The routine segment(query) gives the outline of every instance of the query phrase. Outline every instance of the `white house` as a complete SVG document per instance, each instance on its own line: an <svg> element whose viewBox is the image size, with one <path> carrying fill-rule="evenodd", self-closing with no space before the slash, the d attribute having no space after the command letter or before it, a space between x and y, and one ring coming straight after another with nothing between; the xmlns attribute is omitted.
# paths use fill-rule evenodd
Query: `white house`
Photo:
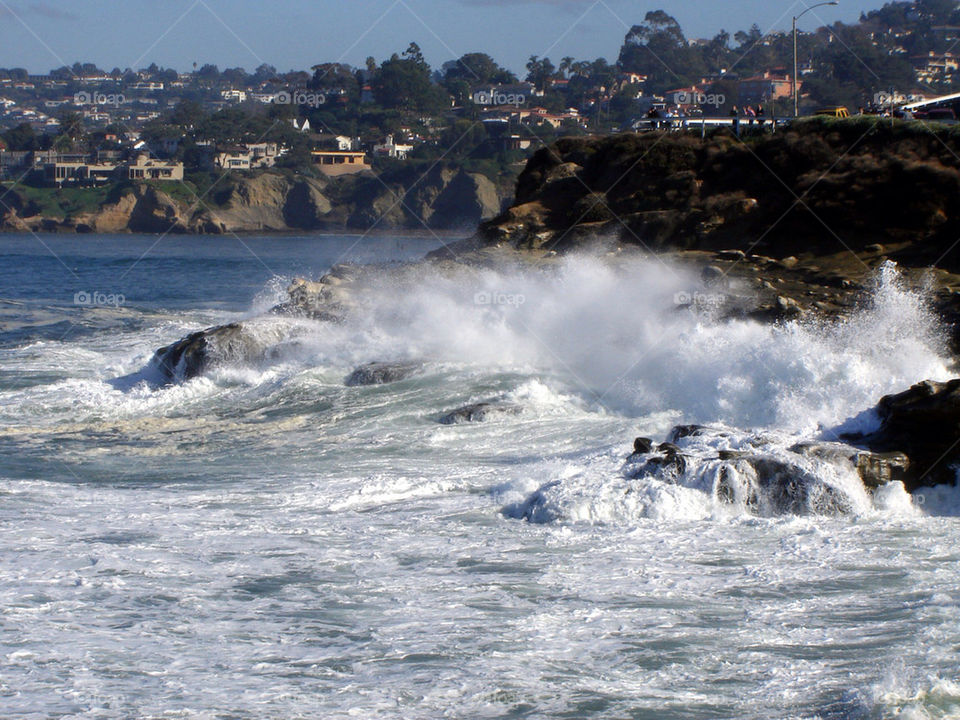
<svg viewBox="0 0 960 720"><path fill-rule="evenodd" d="M406 159L409 153L414 149L414 145L400 144L396 144L393 135L388 135L385 142L374 146L373 151L375 155L387 156L391 158L402 159Z"/></svg>

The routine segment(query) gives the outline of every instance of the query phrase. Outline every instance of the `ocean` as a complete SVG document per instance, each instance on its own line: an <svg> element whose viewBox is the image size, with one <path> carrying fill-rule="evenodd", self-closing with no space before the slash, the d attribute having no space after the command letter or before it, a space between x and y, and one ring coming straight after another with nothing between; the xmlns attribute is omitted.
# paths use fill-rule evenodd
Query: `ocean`
<svg viewBox="0 0 960 720"><path fill-rule="evenodd" d="M4 235L0 248L0 718L498 718L803 719L960 718L960 492L942 487L910 496L896 483L869 495L850 472L824 461L797 470L805 500L789 509L717 495L716 450L752 448L779 458L795 444L877 424L870 410L882 395L953 374L940 324L919 290L905 286L892 265L881 269L857 312L842 321L794 321L773 325L722 319L724 304L751 294L748 287L703 288L697 275L659 258L578 255L543 267L413 268L402 265L441 245L435 238L66 236ZM202 328L249 319L273 349L257 361L228 360L183 383L158 383L150 367L154 351ZM318 279L336 263L378 263L356 310L341 325L265 315L295 277ZM683 422L709 425L714 433L676 441L691 460L680 476L635 476L629 458L636 435L662 441ZM367 362L417 362L420 371L396 383L353 387L344 378ZM488 400L511 409L480 422L440 423L450 410ZM823 490L842 503L818 505Z"/></svg>

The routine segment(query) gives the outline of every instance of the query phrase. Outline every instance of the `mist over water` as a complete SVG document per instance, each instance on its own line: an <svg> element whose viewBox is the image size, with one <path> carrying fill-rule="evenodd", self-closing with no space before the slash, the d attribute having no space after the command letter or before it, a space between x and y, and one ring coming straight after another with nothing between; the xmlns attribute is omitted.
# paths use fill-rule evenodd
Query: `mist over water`
<svg viewBox="0 0 960 720"><path fill-rule="evenodd" d="M128 306L79 310L45 296L50 284L12 292L0 338L0 652L0 714L15 717L371 717L944 718L960 716L955 647L960 646L957 493L945 487L912 498L895 484L870 497L848 469L789 454L795 442L834 439L836 429L869 428L876 400L921 380L950 377L943 329L919 291L904 286L894 266L883 266L857 312L838 322L765 324L724 318L754 292L737 284L706 286L697 273L648 257L581 256L538 267L442 268L392 264L365 276L341 325L265 315L295 276L319 277L352 243L253 245L259 257L242 260L215 244L203 250L216 290L203 290L190 243L166 250L163 275L147 263L134 288L108 284L132 253L122 239L70 260L89 290L124 292ZM149 383L152 352L194 330L239 320L271 347L263 358L224 357L202 377L169 386ZM735 494L750 483L747 467L734 476L716 460L717 449L749 450L788 464L808 490L808 503L790 512L716 500L721 475ZM712 433L679 441L690 462L678 476L640 475L627 456L637 434L662 441L677 423L708 424ZM375 361L424 361L420 373L392 385L347 388L345 378L357 365ZM443 413L481 400L508 403L521 409L477 423L440 424ZM24 273L56 272L45 258L17 256ZM841 498L844 512L824 512L822 497Z"/></svg>

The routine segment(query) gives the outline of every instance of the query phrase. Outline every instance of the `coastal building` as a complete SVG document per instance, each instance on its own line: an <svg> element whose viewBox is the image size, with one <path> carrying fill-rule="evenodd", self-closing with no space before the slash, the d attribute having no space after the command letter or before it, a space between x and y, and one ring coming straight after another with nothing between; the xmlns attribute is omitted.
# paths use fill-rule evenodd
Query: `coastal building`
<svg viewBox="0 0 960 720"><path fill-rule="evenodd" d="M236 145L220 147L214 156L214 165L220 169L233 170L247 170L274 166L278 157L283 155L285 149L272 142L263 142L244 145Z"/></svg>
<svg viewBox="0 0 960 720"><path fill-rule="evenodd" d="M404 160L415 147L409 144L396 144L392 134L387 136L384 143L380 144L374 145L373 152L375 156L389 157L396 159Z"/></svg>
<svg viewBox="0 0 960 720"><path fill-rule="evenodd" d="M127 178L133 180L161 180L182 181L184 177L184 166L182 162L166 161L151 158L145 154L141 154L126 166Z"/></svg>
<svg viewBox="0 0 960 720"><path fill-rule="evenodd" d="M283 153L283 149L279 148L277 143L269 142L248 144L245 146L250 155L250 164L251 168L266 167L270 167L274 166L276 161Z"/></svg>
<svg viewBox="0 0 960 720"><path fill-rule="evenodd" d="M224 147L219 148L214 157L214 163L217 168L228 170L249 170L251 167L252 156L248 149L244 146L237 145Z"/></svg>
<svg viewBox="0 0 960 720"><path fill-rule="evenodd" d="M313 161L319 170L326 175L332 177L359 173L368 170L372 170L372 166L368 163L365 152L359 151L338 151L326 150L324 151L315 151L311 153Z"/></svg>
<svg viewBox="0 0 960 720"><path fill-rule="evenodd" d="M227 102L240 103L246 102L247 98L247 94L244 90L234 89L230 89L221 91L221 98Z"/></svg>
<svg viewBox="0 0 960 720"><path fill-rule="evenodd" d="M321 133L313 136L313 140L317 150L358 151L361 149L360 139L341 135L334 135L327 133Z"/></svg>
<svg viewBox="0 0 960 720"><path fill-rule="evenodd" d="M742 79L739 85L739 104L744 105L750 105L770 102L790 97L792 93L792 77L785 72L773 70L754 76Z"/></svg>
<svg viewBox="0 0 960 720"><path fill-rule="evenodd" d="M165 86L163 82L147 81L139 81L128 86L128 89L133 90L150 92L163 91Z"/></svg>
<svg viewBox="0 0 960 720"><path fill-rule="evenodd" d="M915 56L911 58L915 71L916 79L920 84L939 83L948 83L952 82L954 75L960 67L960 57L950 52L940 53L930 51L925 55Z"/></svg>
<svg viewBox="0 0 960 720"><path fill-rule="evenodd" d="M43 164L42 175L45 184L60 186L67 184L100 184L105 183L112 179L116 173L118 167L115 163L77 162L55 162Z"/></svg>

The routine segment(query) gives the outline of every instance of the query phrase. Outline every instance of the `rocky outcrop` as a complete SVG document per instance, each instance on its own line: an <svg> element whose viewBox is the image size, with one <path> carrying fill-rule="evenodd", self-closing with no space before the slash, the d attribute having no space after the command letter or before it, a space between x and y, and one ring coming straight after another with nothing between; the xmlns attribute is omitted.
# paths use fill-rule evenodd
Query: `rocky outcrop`
<svg viewBox="0 0 960 720"><path fill-rule="evenodd" d="M834 467L836 477L856 477L864 490L869 493L891 482L908 483L910 461L902 452L876 452L839 442L809 441L786 447L777 440L760 435L754 436L715 427L686 425L675 427L668 436L668 441L656 446L650 438L637 438L627 464L627 476L631 478L653 477L661 481L698 487L710 491L719 503L739 505L756 514L770 515L815 513L820 514L844 514L852 511L854 500L847 486L829 480L831 473L822 469ZM738 449L718 449L730 445Z"/></svg>
<svg viewBox="0 0 960 720"><path fill-rule="evenodd" d="M601 235L653 250L734 249L780 257L865 250L879 240L903 245L901 253L950 269L960 267L960 248L951 248L960 230L960 142L949 130L864 120L840 123L817 119L801 122L786 131L737 139L724 130L705 140L691 134L648 134L564 139L536 153L519 178L513 207L480 228L479 236L485 243L508 244L518 248L563 251Z"/></svg>
<svg viewBox="0 0 960 720"><path fill-rule="evenodd" d="M955 483L960 462L960 378L945 383L926 381L916 385L904 392L882 398L876 408L881 424L879 429L870 435L848 435L845 439L879 453L891 453L907 459L908 466L903 470L903 478L907 487L912 490L922 486Z"/></svg>
<svg viewBox="0 0 960 720"><path fill-rule="evenodd" d="M249 357L263 350L245 331L241 324L234 323L193 333L176 342L157 350L151 363L170 382L190 379L203 373L212 363L216 355L221 353L233 355L242 354Z"/></svg>

